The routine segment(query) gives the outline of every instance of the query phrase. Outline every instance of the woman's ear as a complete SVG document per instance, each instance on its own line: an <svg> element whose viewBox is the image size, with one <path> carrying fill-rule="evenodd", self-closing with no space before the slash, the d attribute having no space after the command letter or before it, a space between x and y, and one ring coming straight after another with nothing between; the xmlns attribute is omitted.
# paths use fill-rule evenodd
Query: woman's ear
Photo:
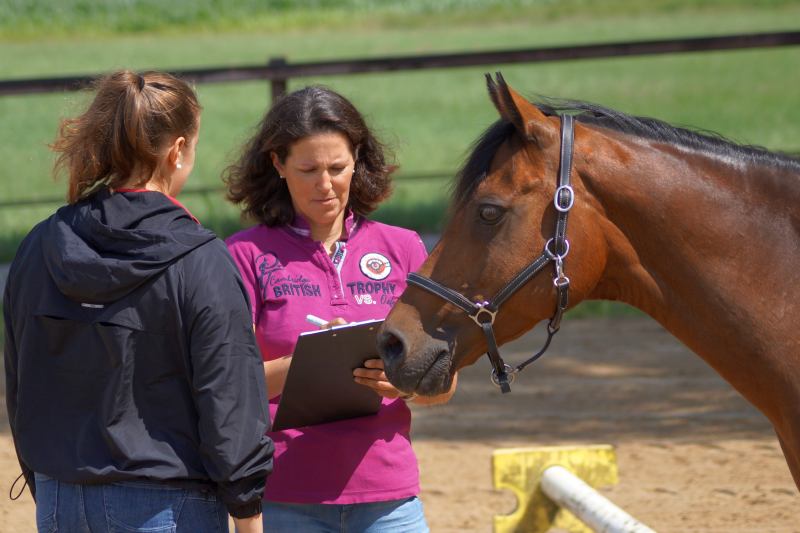
<svg viewBox="0 0 800 533"><path fill-rule="evenodd" d="M277 153L273 151L270 154L271 160L273 165L278 172L278 173L282 178L284 175L284 167L280 160Z"/></svg>
<svg viewBox="0 0 800 533"><path fill-rule="evenodd" d="M166 160L170 168L173 169L177 168L177 165L181 163L182 155L181 153L186 144L186 139L181 136L176 138L170 147L167 153Z"/></svg>

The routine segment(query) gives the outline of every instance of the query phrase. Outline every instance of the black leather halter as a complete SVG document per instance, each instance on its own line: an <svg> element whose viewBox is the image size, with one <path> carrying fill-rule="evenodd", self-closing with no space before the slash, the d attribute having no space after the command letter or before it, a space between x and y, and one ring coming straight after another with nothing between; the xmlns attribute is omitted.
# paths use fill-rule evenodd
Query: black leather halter
<svg viewBox="0 0 800 533"><path fill-rule="evenodd" d="M457 306L469 315L482 330L486 338L488 347L487 353L493 366L492 375L493 382L500 387L503 393L510 392L510 385L517 373L544 354L555 334L559 330L562 317L568 305L569 278L564 274L564 260L569 251L569 243L566 237L566 230L568 214L574 203L574 192L570 184L574 138L574 118L570 115L561 115L561 140L558 185L554 197L554 205L557 212L557 217L554 237L547 241L541 254L528 266L520 272L501 289L491 300L474 303L461 294L431 279L412 272L407 277L408 284L417 286L430 292ZM505 364L499 353L493 329L493 324L499 308L505 301L545 267L551 261L555 264L553 282L557 295L556 309L547 326L548 336L542 348L527 360L515 367Z"/></svg>

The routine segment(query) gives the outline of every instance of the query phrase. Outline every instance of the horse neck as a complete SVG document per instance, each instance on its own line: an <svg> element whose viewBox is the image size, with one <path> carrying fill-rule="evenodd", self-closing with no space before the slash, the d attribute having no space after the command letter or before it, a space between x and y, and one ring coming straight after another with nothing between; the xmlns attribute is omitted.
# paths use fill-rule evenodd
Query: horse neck
<svg viewBox="0 0 800 533"><path fill-rule="evenodd" d="M780 364L773 358L783 353L797 353L799 346L792 331L800 316L797 288L800 281L800 213L798 208L800 173L755 166L711 155L619 136L610 138L603 163L576 160L576 168L590 194L594 196L603 233L609 245L607 265L590 298L620 300L645 311L717 369L746 396L753 396L747 381L754 364Z"/></svg>

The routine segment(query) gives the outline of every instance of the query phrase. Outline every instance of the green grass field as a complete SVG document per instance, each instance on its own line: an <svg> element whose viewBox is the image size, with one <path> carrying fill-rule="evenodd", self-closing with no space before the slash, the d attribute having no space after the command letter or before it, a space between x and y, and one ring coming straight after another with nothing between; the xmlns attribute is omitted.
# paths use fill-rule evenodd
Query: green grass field
<svg viewBox="0 0 800 533"><path fill-rule="evenodd" d="M577 19L607 18L618 12L641 17L686 10L711 12L741 7L763 9L782 8L793 0L602 0L490 0L389 0L174 0L167 2L154 0L0 0L0 33L10 36L37 39L44 35L116 35L120 33L171 33L230 30L252 30L284 33L288 28L304 30L321 27L373 28L377 27L435 27L514 20L522 17L545 21L568 18Z"/></svg>
<svg viewBox="0 0 800 533"><path fill-rule="evenodd" d="M164 69L264 63L271 56L285 56L290 61L495 49L797 29L800 4L786 1L742 2L657 0L643 7L641 2L536 1L448 0L451 12L428 0L405 3L404 10L377 0L319 1L322 9L309 12L287 7L291 2L262 2L275 8L246 17L248 2L239 2L228 18L210 16L225 3L208 0L196 2L185 23L155 24L138 12L120 13L92 11L86 1L45 2L0 0L0 75L1 79L103 72L118 68ZM523 93L589 100L630 112L715 131L736 140L785 151L800 152L800 49L792 48L502 66L292 80L290 89L310 83L324 83L349 96L393 149L400 167L392 200L377 213L378 218L424 231L434 230L442 223L450 178L474 138L497 117L485 93L483 72L502 70L507 80ZM4 200L61 196L66 187L51 178L52 155L48 151L60 118L78 113L87 100L83 93L0 97L0 198ZM269 99L267 83L247 83L197 86L204 112L197 166L188 187L220 186L220 175L266 109ZM21 236L52 211L55 206L0 208L0 261L9 260ZM224 236L239 227L237 212L218 195L185 195L182 199L202 221ZM8 16L7 6L36 11L27 19ZM117 2L156 9L177 3ZM64 17L50 17L44 6L59 5ZM423 173L441 177L413 180L406 176ZM82 5L87 11L82 18L74 13Z"/></svg>

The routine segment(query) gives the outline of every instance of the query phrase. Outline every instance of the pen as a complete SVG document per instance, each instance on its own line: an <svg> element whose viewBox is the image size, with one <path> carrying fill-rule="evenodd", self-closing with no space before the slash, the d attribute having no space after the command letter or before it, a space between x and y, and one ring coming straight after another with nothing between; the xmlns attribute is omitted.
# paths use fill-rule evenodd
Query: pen
<svg viewBox="0 0 800 533"><path fill-rule="evenodd" d="M321 327L327 324L329 322L312 314L308 314L305 319L312 324Z"/></svg>

